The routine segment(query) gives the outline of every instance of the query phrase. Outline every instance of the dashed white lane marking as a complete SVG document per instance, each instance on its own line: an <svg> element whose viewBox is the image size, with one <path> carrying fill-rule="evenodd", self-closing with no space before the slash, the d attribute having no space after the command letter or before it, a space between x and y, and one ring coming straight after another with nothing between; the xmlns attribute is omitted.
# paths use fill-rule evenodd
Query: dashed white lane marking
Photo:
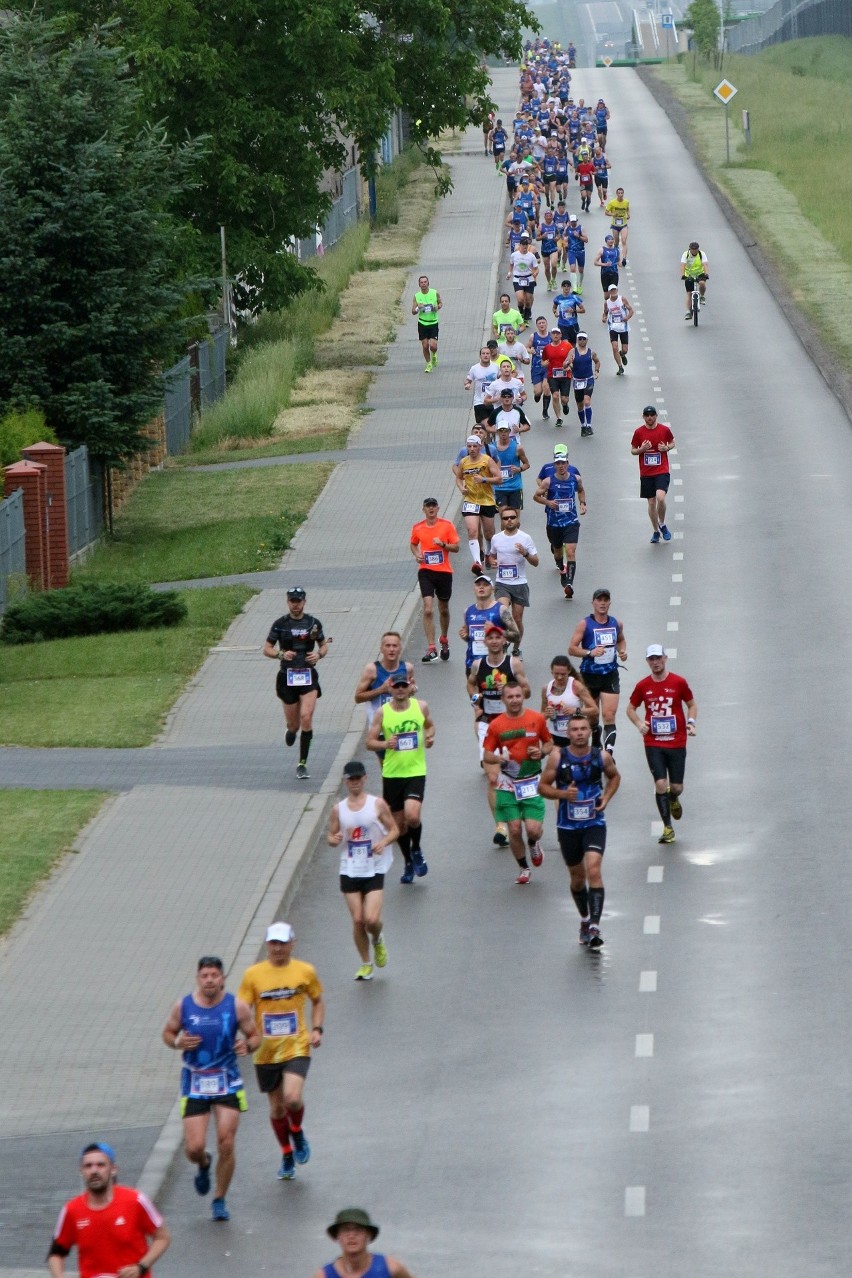
<svg viewBox="0 0 852 1278"><path fill-rule="evenodd" d="M671 577L672 583L679 583L683 581L683 573L674 573Z"/></svg>
<svg viewBox="0 0 852 1278"><path fill-rule="evenodd" d="M673 496L675 502L682 502L686 499L683 494L677 494Z"/></svg>
<svg viewBox="0 0 852 1278"><path fill-rule="evenodd" d="M681 521L684 520L684 514L681 512L675 514L674 518ZM682 533L681 536L682 538Z"/></svg>
<svg viewBox="0 0 852 1278"><path fill-rule="evenodd" d="M630 1132L648 1132L650 1125L650 1107L646 1105L632 1105L630 1109L629 1128Z"/></svg>
<svg viewBox="0 0 852 1278"><path fill-rule="evenodd" d="M667 630L670 632L679 631L679 623L675 621L667 622Z"/></svg>
<svg viewBox="0 0 852 1278"><path fill-rule="evenodd" d="M647 883L659 883L663 882L664 876L664 865L653 865L648 867L647 874Z"/></svg>
<svg viewBox="0 0 852 1278"><path fill-rule="evenodd" d="M675 486L682 485L683 481L682 478L673 478L673 485Z"/></svg>
<svg viewBox="0 0 852 1278"><path fill-rule="evenodd" d="M625 1216L630 1217L644 1217L646 1213L646 1192L644 1186L628 1186L625 1190Z"/></svg>
<svg viewBox="0 0 852 1278"><path fill-rule="evenodd" d="M670 606L681 606L681 596L670 596Z"/></svg>
<svg viewBox="0 0 852 1278"><path fill-rule="evenodd" d="M670 462L670 468L672 471L681 469L681 464L678 462Z"/></svg>
<svg viewBox="0 0 852 1278"><path fill-rule="evenodd" d="M676 647L665 647L664 650L668 658L672 660L677 659L678 651Z"/></svg>
<svg viewBox="0 0 852 1278"><path fill-rule="evenodd" d="M635 1036L635 1056L638 1058L651 1058L654 1054L654 1037L653 1033L640 1033Z"/></svg>
<svg viewBox="0 0 852 1278"><path fill-rule="evenodd" d="M641 993L657 992L657 972L654 970L645 970L640 972L639 991Z"/></svg>
<svg viewBox="0 0 852 1278"><path fill-rule="evenodd" d="M673 552L672 557L674 561L682 561L684 557L683 552Z"/></svg>
<svg viewBox="0 0 852 1278"><path fill-rule="evenodd" d="M643 932L646 935L656 935L660 934L661 919L659 915L648 915L644 917Z"/></svg>

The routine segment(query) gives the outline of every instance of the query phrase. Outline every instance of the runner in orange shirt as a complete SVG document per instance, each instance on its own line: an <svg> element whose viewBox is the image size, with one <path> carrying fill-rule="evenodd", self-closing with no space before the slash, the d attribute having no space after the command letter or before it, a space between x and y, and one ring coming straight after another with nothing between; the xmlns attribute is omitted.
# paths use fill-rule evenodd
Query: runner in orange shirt
<svg viewBox="0 0 852 1278"><path fill-rule="evenodd" d="M522 827L525 828L531 863L537 868L544 862L541 841L546 804L538 792L543 759L553 748L552 738L542 713L524 707L524 690L515 679L504 684L502 695L505 711L490 722L484 743L484 764L490 787L495 789L495 820L507 824L510 846L518 866L517 885L530 883L531 871L527 860Z"/></svg>
<svg viewBox="0 0 852 1278"><path fill-rule="evenodd" d="M435 643L434 600L437 595L440 625L440 658L446 662L450 656L448 639L450 619L449 603L452 591L452 568L449 555L459 551L459 539L454 524L438 516L439 504L437 498L429 497L423 501L424 519L413 525L410 538L410 549L418 564L418 581L423 602L423 625L428 649L421 660L425 664L439 659Z"/></svg>

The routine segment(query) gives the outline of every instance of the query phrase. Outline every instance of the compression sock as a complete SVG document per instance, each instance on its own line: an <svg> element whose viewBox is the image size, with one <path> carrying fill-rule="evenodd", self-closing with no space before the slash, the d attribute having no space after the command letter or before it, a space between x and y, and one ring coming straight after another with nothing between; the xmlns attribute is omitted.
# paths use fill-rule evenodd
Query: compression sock
<svg viewBox="0 0 852 1278"><path fill-rule="evenodd" d="M655 796L657 806L665 827L671 827L671 818L669 794L667 793L656 793Z"/></svg>
<svg viewBox="0 0 852 1278"><path fill-rule="evenodd" d="M411 853L410 849L411 841L410 833L406 832L398 836L397 842L407 867L411 867Z"/></svg>
<svg viewBox="0 0 852 1278"><path fill-rule="evenodd" d="M516 862L519 868L523 869L527 869L529 868L526 856L519 857L521 858L516 858Z"/></svg>
<svg viewBox="0 0 852 1278"><path fill-rule="evenodd" d="M565 571L568 579L568 584L573 584L576 570L576 561L569 561L566 565Z"/></svg>
<svg viewBox="0 0 852 1278"><path fill-rule="evenodd" d="M594 924L599 924L601 917L603 908L605 892L603 887L598 888L590 888L588 892L590 921Z"/></svg>
<svg viewBox="0 0 852 1278"><path fill-rule="evenodd" d="M307 732L303 730L300 735L300 763L307 763L307 761L311 745L313 734L312 730Z"/></svg>
<svg viewBox="0 0 852 1278"><path fill-rule="evenodd" d="M600 723L596 723L593 727L592 732L592 743L595 747L600 748L602 743L601 730Z"/></svg>
<svg viewBox="0 0 852 1278"><path fill-rule="evenodd" d="M422 832L422 824L415 825L409 825L408 832L410 840L411 852L418 852L422 849L420 847Z"/></svg>
<svg viewBox="0 0 852 1278"><path fill-rule="evenodd" d="M603 731L603 748L610 753L614 753L617 731L615 724L604 724Z"/></svg>
<svg viewBox="0 0 852 1278"><path fill-rule="evenodd" d="M290 1137L290 1129L287 1117L278 1119L276 1118L270 1118L271 1125L283 1154L292 1153L292 1149Z"/></svg>
<svg viewBox="0 0 852 1278"><path fill-rule="evenodd" d="M592 410L591 406L586 408L585 413L586 424L591 427L592 419Z"/></svg>
<svg viewBox="0 0 852 1278"><path fill-rule="evenodd" d="M543 412L549 412L552 397L549 395L544 395L543 400Z"/></svg>
<svg viewBox="0 0 852 1278"><path fill-rule="evenodd" d="M586 920L589 916L589 893L585 887L577 891L572 889L571 894L581 919Z"/></svg>
<svg viewBox="0 0 852 1278"><path fill-rule="evenodd" d="M304 1113L304 1105L295 1110L288 1110L287 1118L289 1129L291 1133L297 1133L301 1132Z"/></svg>
<svg viewBox="0 0 852 1278"><path fill-rule="evenodd" d="M481 554L478 540L471 539L469 542L469 548L472 558L472 562L476 563L480 562L480 556Z"/></svg>

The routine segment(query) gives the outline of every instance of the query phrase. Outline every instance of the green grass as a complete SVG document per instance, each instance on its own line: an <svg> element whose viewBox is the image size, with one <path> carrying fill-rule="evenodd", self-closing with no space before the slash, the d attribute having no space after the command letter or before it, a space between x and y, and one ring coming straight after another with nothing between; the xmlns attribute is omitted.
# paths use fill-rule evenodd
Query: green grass
<svg viewBox="0 0 852 1278"><path fill-rule="evenodd" d="M174 470L151 474L136 488L117 522L114 535L99 546L78 574L106 580L164 582L250 572L275 566L321 490L332 466L314 463L255 469L200 473Z"/></svg>
<svg viewBox="0 0 852 1278"><path fill-rule="evenodd" d="M90 791L48 791L13 790L0 792L0 824L3 830L3 856L0 860L0 935L4 934L16 919L34 890L48 875L62 856L73 844L78 833L95 814L106 796L102 793Z"/></svg>
<svg viewBox="0 0 852 1278"><path fill-rule="evenodd" d="M147 745L159 732L165 715L180 692L253 592L245 587L226 587L182 592L189 611L188 620L178 627L68 639L5 649L0 674L3 714L0 720L0 744L37 747L130 747Z"/></svg>
<svg viewBox="0 0 852 1278"><path fill-rule="evenodd" d="M177 458L169 465L179 469L226 462L260 459L268 457L289 456L338 449L345 447L348 434L345 429L304 436L276 435L268 443L252 447L230 449L224 452L220 449L209 449Z"/></svg>

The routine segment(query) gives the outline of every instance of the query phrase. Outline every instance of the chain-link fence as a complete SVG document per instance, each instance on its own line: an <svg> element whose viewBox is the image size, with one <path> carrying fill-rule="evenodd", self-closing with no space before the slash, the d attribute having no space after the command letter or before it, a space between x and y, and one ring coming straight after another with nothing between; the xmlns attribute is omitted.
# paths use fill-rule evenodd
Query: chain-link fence
<svg viewBox="0 0 852 1278"><path fill-rule="evenodd" d="M340 239L346 229L355 224L358 218L359 169L351 168L341 176L341 193L333 202L321 231L316 235L296 240L296 250L299 260L305 260L329 249Z"/></svg>
<svg viewBox="0 0 852 1278"><path fill-rule="evenodd" d="M104 520L103 470L100 464L92 461L84 445L67 455L65 459L66 499L69 556L73 557L94 543L100 535Z"/></svg>
<svg viewBox="0 0 852 1278"><path fill-rule="evenodd" d="M8 597L9 579L14 576L24 577L25 571L25 533L23 499L23 492L19 489L0 502L0 614L4 610Z"/></svg>
<svg viewBox="0 0 852 1278"><path fill-rule="evenodd" d="M726 31L726 46L732 52L755 53L771 44L814 36L841 35L852 37L852 0L778 0L766 12L730 26Z"/></svg>

